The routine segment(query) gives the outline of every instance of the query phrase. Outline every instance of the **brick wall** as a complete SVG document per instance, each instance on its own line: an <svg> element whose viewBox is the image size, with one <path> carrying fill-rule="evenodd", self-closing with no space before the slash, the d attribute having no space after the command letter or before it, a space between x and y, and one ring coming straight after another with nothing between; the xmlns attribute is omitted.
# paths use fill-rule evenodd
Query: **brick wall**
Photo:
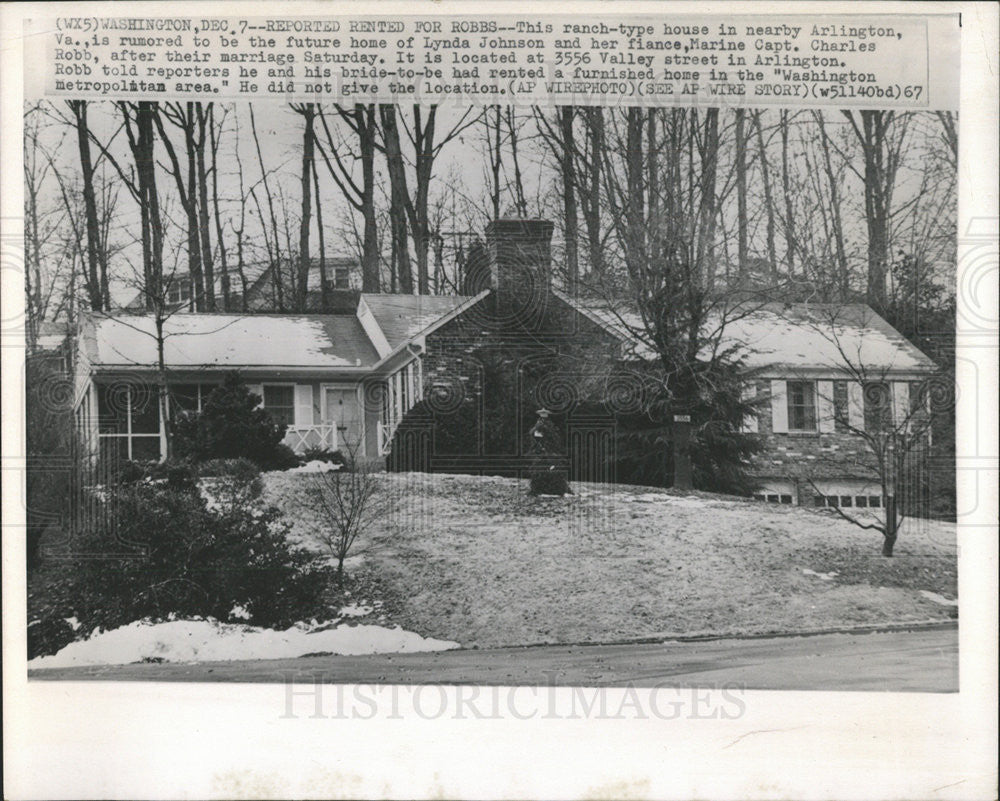
<svg viewBox="0 0 1000 801"><path fill-rule="evenodd" d="M764 442L764 450L753 458L751 472L758 479L775 483L785 481L794 487L800 504L812 505L816 491L810 482L848 485L878 481L874 455L862 437L849 430L843 421L847 416L848 392L846 381L833 381L835 423L833 432L802 432L774 433L772 425L771 399L765 400L759 408L757 432ZM755 384L758 397L767 397L770 392L770 381L758 380Z"/></svg>

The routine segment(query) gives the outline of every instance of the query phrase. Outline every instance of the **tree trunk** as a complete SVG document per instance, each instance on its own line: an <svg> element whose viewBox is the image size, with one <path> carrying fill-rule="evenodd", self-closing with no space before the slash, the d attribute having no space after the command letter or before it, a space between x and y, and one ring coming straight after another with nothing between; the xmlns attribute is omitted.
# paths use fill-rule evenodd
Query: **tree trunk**
<svg viewBox="0 0 1000 801"><path fill-rule="evenodd" d="M407 232L407 207L409 203L409 192L400 142L395 106L384 104L379 107L381 118L386 161L390 184L390 207L389 211L395 272L401 292L405 294L413 294L413 278L410 260Z"/></svg>
<svg viewBox="0 0 1000 801"><path fill-rule="evenodd" d="M601 162L604 151L604 127L603 110L599 108L586 108L588 150L589 158L585 172L587 179L585 189L582 181L578 183L580 193L587 238L588 252L591 270L598 276L604 275L604 253L601 237L600 199Z"/></svg>
<svg viewBox="0 0 1000 801"><path fill-rule="evenodd" d="M211 137L212 173L212 197L217 240L219 249L220 269L220 287L222 295L222 307L224 311L231 311L231 290L223 228L222 218L220 212L218 193L218 141L214 121L214 105L210 106L209 129Z"/></svg>
<svg viewBox="0 0 1000 801"><path fill-rule="evenodd" d="M94 172L90 148L88 119L87 121L88 101L69 101L69 105L75 116L78 148L81 166L87 237L87 261L86 286L91 308L100 311L103 307L103 297L99 272L98 245L99 229L96 199L93 180Z"/></svg>
<svg viewBox="0 0 1000 801"><path fill-rule="evenodd" d="M163 272L163 230L156 182L154 146L154 117L156 113L156 105L146 101L142 101L137 104L136 118L137 138L139 149L136 153L137 171L142 199L142 205L146 209L149 227L149 257L147 294L152 300L152 309L164 301Z"/></svg>
<svg viewBox="0 0 1000 801"><path fill-rule="evenodd" d="M646 266L646 224L644 212L644 189L645 183L643 146L644 110L632 107L626 111L626 207L625 211L626 225L626 240L625 261L629 274L634 281L640 281Z"/></svg>
<svg viewBox="0 0 1000 801"><path fill-rule="evenodd" d="M301 214L299 234L299 261L296 285L296 301L299 311L305 311L308 291L308 277L310 269L310 237L312 212L311 205L311 194L313 178L314 140L314 130L315 108L310 102L297 108L304 118L302 167L301 176Z"/></svg>
<svg viewBox="0 0 1000 801"><path fill-rule="evenodd" d="M886 495L885 498L885 511L886 519L883 543L881 552L883 557L892 557L895 543L898 537L899 519L897 505L895 496Z"/></svg>
<svg viewBox="0 0 1000 801"><path fill-rule="evenodd" d="M785 212L786 268L788 277L792 277L794 273L794 258L796 243L794 228L794 217L789 160L789 112L782 110L780 118L782 149L782 189L784 198Z"/></svg>
<svg viewBox="0 0 1000 801"><path fill-rule="evenodd" d="M699 153L701 164L698 243L696 268L704 281L702 286L709 289L714 285L715 271L715 259L714 248L716 217L716 183L719 147L718 108L710 108L705 111L704 132L699 143Z"/></svg>
<svg viewBox="0 0 1000 801"><path fill-rule="evenodd" d="M198 217L201 240L201 261L204 279L205 295L205 310L215 312L215 281L211 242L208 197L208 183L205 156L208 116L212 103L206 105L198 101L195 105L198 127L198 136L196 140L196 158L198 197Z"/></svg>
<svg viewBox="0 0 1000 801"><path fill-rule="evenodd" d="M429 269L429 254L431 239L429 212L429 194L435 156L435 142L436 106L432 106L429 110L426 124L422 124L420 106L416 105L413 107L416 159L416 184L414 202L409 208L411 215L411 226L417 265L417 284L419 294L428 294L430 290ZM453 128L452 134L447 135L442 145L456 132Z"/></svg>
<svg viewBox="0 0 1000 801"><path fill-rule="evenodd" d="M362 259L362 274L363 292L379 292L379 250L377 236L377 222L374 193L375 189L374 161L375 153L375 104L365 106L359 104L354 107L358 128L363 180L363 188L361 200L364 225Z"/></svg>
<svg viewBox="0 0 1000 801"><path fill-rule="evenodd" d="M849 270L847 260L841 213L839 182L834 174L830 152L830 144L822 111L815 111L814 115L820 128L822 149L824 160L824 168L829 188L831 212L831 224L835 248L837 268L836 285L839 291L841 302L847 302L849 293Z"/></svg>
<svg viewBox="0 0 1000 801"><path fill-rule="evenodd" d="M561 162L563 198L564 233L567 280L567 286L571 296L576 294L579 275L577 202L576 198L574 126L575 113L573 106L561 106L558 111L562 142L562 157Z"/></svg>
<svg viewBox="0 0 1000 801"><path fill-rule="evenodd" d="M319 265L321 300L321 308L324 313L329 312L329 285L326 268L325 235L323 225L322 208L318 174L316 163L314 158L312 164L313 181L316 201L317 235L319 251Z"/></svg>
<svg viewBox="0 0 1000 801"><path fill-rule="evenodd" d="M746 145L747 139L745 127L746 110L738 107L735 111L735 141L736 181L738 212L737 218L738 232L738 272L741 277L745 276L748 264L748 231L747 208L747 172Z"/></svg>
<svg viewBox="0 0 1000 801"><path fill-rule="evenodd" d="M762 130L761 119L762 112L758 111L754 116L759 156L760 160L766 211L766 235L768 258L768 279L774 284L777 280L777 260L775 240L775 218L770 173Z"/></svg>

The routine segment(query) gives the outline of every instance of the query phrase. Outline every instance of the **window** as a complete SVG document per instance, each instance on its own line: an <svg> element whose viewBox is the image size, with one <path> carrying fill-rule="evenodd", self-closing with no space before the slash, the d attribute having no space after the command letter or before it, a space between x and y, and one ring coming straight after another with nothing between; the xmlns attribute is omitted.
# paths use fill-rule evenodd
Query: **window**
<svg viewBox="0 0 1000 801"><path fill-rule="evenodd" d="M826 505L830 507L839 507L839 496L830 495L832 496L826 496Z"/></svg>
<svg viewBox="0 0 1000 801"><path fill-rule="evenodd" d="M169 386L172 411L179 416L185 416L190 414L199 412L201 407L200 398L199 385L195 384L178 384Z"/></svg>
<svg viewBox="0 0 1000 801"><path fill-rule="evenodd" d="M294 425L295 419L294 386L290 385L263 385L263 406L276 424Z"/></svg>
<svg viewBox="0 0 1000 801"><path fill-rule="evenodd" d="M780 497L780 504L792 504L792 496L788 494L782 494Z"/></svg>
<svg viewBox="0 0 1000 801"><path fill-rule="evenodd" d="M97 384L99 448L102 460L158 460L160 455L159 426L159 405L158 390L155 384L134 379Z"/></svg>
<svg viewBox="0 0 1000 801"><path fill-rule="evenodd" d="M191 282L189 277L179 277L181 278L171 279L167 291L167 304L180 304L189 301L191 297Z"/></svg>
<svg viewBox="0 0 1000 801"><path fill-rule="evenodd" d="M865 430L870 432L885 431L892 428L892 406L889 385L884 382L868 382L863 387L864 418Z"/></svg>
<svg viewBox="0 0 1000 801"><path fill-rule="evenodd" d="M840 496L840 507L853 507L853 497L848 495Z"/></svg>
<svg viewBox="0 0 1000 801"><path fill-rule="evenodd" d="M212 384L170 384L169 389L172 415L179 417L189 416L202 411L210 395L217 386Z"/></svg>
<svg viewBox="0 0 1000 801"><path fill-rule="evenodd" d="M788 422L790 431L816 431L816 409L815 386L814 382L804 381L788 381L787 388Z"/></svg>
<svg viewBox="0 0 1000 801"><path fill-rule="evenodd" d="M826 503L825 502L825 497L821 495L814 495L813 502L815 507L825 507Z"/></svg>
<svg viewBox="0 0 1000 801"><path fill-rule="evenodd" d="M350 272L348 267L336 267L334 275L334 285L336 289L350 289Z"/></svg>
<svg viewBox="0 0 1000 801"><path fill-rule="evenodd" d="M779 503L779 495L775 494L770 494L766 496L768 502L773 503Z"/></svg>
<svg viewBox="0 0 1000 801"><path fill-rule="evenodd" d="M881 496L868 496L868 504L870 508L881 508Z"/></svg>
<svg viewBox="0 0 1000 801"><path fill-rule="evenodd" d="M855 506L858 508L868 508L868 500L867 496L856 496L855 501Z"/></svg>

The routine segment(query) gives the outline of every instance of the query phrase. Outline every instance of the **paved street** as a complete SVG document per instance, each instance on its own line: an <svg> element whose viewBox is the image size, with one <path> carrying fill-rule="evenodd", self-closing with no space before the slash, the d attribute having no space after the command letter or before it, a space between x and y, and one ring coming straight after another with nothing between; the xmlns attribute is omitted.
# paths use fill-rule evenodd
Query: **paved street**
<svg viewBox="0 0 1000 801"><path fill-rule="evenodd" d="M192 664L142 664L29 671L30 679L63 680L280 682L291 676L300 681L340 683L532 685L717 687L725 685L768 690L956 692L958 688L958 633L955 625L906 631L649 644L550 646L368 656L315 655L292 659Z"/></svg>

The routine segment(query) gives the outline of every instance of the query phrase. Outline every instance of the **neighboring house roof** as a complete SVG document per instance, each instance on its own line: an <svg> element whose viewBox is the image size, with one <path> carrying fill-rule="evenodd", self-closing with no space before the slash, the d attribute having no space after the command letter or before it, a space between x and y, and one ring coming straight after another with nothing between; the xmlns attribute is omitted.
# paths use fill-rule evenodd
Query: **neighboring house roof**
<svg viewBox="0 0 1000 801"><path fill-rule="evenodd" d="M165 323L164 355L167 366L172 369L213 367L218 369L253 367L349 368L370 367L378 361L379 356L357 318L349 315L254 315L182 313L171 316ZM91 318L85 337L91 364L96 368L155 367L157 360L154 318L143 315L121 315L111 318Z"/></svg>
<svg viewBox="0 0 1000 801"><path fill-rule="evenodd" d="M734 348L748 368L756 370L842 370L861 367L870 374L881 372L928 372L937 369L934 363L866 304L770 303L730 312L720 342L721 348ZM636 311L613 309L606 303L577 301L609 327L632 339L632 353L639 358L652 358L653 349L634 334L646 331Z"/></svg>
<svg viewBox="0 0 1000 801"><path fill-rule="evenodd" d="M472 296L453 295L449 296L380 294L362 294L362 298L377 323L390 347L394 350L424 332L429 328L446 320L451 316L469 306L486 295L486 291L478 295Z"/></svg>
<svg viewBox="0 0 1000 801"><path fill-rule="evenodd" d="M267 262L256 261L244 264L243 275L247 280L247 307L256 311L274 310L277 305L272 266ZM338 268L353 271L358 267L358 260L352 257L327 256L324 261L328 287L332 291L336 289L336 275ZM321 276L318 258L312 258L307 276L307 292L310 296L308 308L319 305L318 301L321 294ZM238 308L242 301L243 283L236 265L228 264L228 271L230 286L230 308ZM291 263L286 259L282 259L279 274L284 296L290 300L294 292L293 280L297 270L297 263ZM142 312L145 307L143 292L138 292L123 308L130 311ZM221 306L222 290L222 270L217 264L213 282L217 304ZM190 285L190 274L178 271L169 279ZM174 305L180 307L188 305L187 300Z"/></svg>
<svg viewBox="0 0 1000 801"><path fill-rule="evenodd" d="M37 323L35 343L37 349L42 350L58 350L63 344L70 331L70 324L64 321L42 321Z"/></svg>

